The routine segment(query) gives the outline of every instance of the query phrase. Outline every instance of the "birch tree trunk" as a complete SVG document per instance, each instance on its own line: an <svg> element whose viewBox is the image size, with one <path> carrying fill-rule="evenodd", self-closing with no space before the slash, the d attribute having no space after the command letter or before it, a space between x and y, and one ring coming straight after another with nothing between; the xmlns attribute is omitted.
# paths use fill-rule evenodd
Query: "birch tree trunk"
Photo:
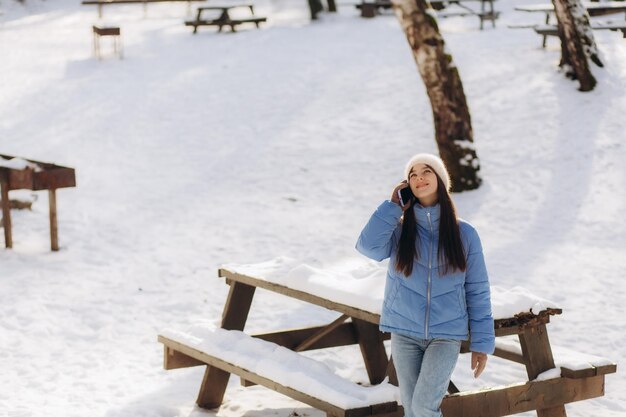
<svg viewBox="0 0 626 417"><path fill-rule="evenodd" d="M457 192L479 188L482 181L479 175L480 164L474 146L470 115L458 70L453 62L452 57L445 49L445 43L439 31L432 9L428 8L425 0L392 0L394 10L408 41L431 103L435 128L435 136L440 155L447 167L452 179L452 191Z"/></svg>
<svg viewBox="0 0 626 417"><path fill-rule="evenodd" d="M580 86L580 91L590 91L596 86L596 80L590 69L589 59L600 67L603 67L589 22L589 16L586 10L582 5L580 0L552 0L558 23L558 30L562 52L560 66L570 78L579 80Z"/></svg>

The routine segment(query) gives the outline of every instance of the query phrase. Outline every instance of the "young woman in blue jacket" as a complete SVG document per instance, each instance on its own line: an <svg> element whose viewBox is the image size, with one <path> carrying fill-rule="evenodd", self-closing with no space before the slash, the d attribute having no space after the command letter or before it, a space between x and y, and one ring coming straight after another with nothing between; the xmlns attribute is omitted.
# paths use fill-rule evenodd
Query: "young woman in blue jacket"
<svg viewBox="0 0 626 417"><path fill-rule="evenodd" d="M405 168L405 180L394 189L390 199L382 203L373 214L361 233L356 246L358 251L376 261L389 260L380 326L381 331L391 333L391 352L396 370L405 417L441 417L440 405L445 394L460 351L461 341L470 339L471 366L477 379L487 364L487 354L493 353L495 342L488 277L479 236L470 224L458 218L449 192L450 180L446 167L439 157L429 154L417 154L410 159ZM412 190L408 201L401 201L401 191L404 187Z"/></svg>

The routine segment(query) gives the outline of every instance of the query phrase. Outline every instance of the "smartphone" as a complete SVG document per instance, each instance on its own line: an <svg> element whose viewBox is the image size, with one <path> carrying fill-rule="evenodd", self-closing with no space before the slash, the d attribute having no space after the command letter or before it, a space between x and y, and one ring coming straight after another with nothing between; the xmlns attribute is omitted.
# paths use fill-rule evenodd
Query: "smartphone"
<svg viewBox="0 0 626 417"><path fill-rule="evenodd" d="M411 187L406 187L404 188L403 188L398 191L398 195L400 200L401 205L404 206L411 203L414 196L410 188Z"/></svg>

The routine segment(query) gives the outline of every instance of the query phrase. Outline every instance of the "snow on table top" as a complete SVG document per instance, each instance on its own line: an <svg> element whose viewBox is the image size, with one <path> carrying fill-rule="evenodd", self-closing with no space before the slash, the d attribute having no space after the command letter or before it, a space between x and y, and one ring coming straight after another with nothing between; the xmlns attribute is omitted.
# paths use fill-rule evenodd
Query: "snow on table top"
<svg viewBox="0 0 626 417"><path fill-rule="evenodd" d="M233 272L282 285L289 288L302 291L339 303L356 307L375 314L381 314L386 273L386 265L361 258L351 258L332 265L316 266L307 265L286 257L278 257L269 261L253 264L226 264L221 267ZM504 288L492 285L491 290L493 315L495 319L509 318L521 312L530 312L537 313L548 308L556 308L555 303L535 295L523 287Z"/></svg>
<svg viewBox="0 0 626 417"><path fill-rule="evenodd" d="M592 366L596 367L615 364L615 362L603 357L591 354L582 353L565 347L551 345L555 366L559 372L553 372L547 371L539 376L537 379L547 379L561 376L559 368L563 367L572 370L580 370L588 368ZM517 337L503 337L501 338L496 338L496 348L522 355L521 347Z"/></svg>
<svg viewBox="0 0 626 417"><path fill-rule="evenodd" d="M184 331L164 330L161 335L201 351L283 385L345 409L364 407L370 405L400 400L397 388L387 382L371 387L365 387L347 380L337 375L326 365L273 343L253 338L240 331L221 329L209 324L194 324Z"/></svg>
<svg viewBox="0 0 626 417"><path fill-rule="evenodd" d="M42 171L40 166L34 163L21 158L3 159L5 158L0 157L0 167L8 168L18 170L23 170L27 168L30 168L38 172Z"/></svg>

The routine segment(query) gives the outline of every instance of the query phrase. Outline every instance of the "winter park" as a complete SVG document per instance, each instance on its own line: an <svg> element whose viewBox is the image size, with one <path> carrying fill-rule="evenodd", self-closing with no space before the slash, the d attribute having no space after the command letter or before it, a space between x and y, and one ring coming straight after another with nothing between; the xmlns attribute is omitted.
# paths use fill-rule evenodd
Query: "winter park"
<svg viewBox="0 0 626 417"><path fill-rule="evenodd" d="M626 417L626 380L620 367L626 358L626 223L626 149L623 138L626 125L626 2L565 0L322 0L0 0L0 172L3 246L0 255L0 416L207 417L413 417L414 405L406 406L406 363L392 327L404 321L421 325L410 336L456 346L454 360L428 359L446 382L439 400L444 417L536 416L541 417ZM464 337L454 336L450 326L460 323ZM477 379L475 360L487 365ZM457 211L447 209L449 195Z"/></svg>

